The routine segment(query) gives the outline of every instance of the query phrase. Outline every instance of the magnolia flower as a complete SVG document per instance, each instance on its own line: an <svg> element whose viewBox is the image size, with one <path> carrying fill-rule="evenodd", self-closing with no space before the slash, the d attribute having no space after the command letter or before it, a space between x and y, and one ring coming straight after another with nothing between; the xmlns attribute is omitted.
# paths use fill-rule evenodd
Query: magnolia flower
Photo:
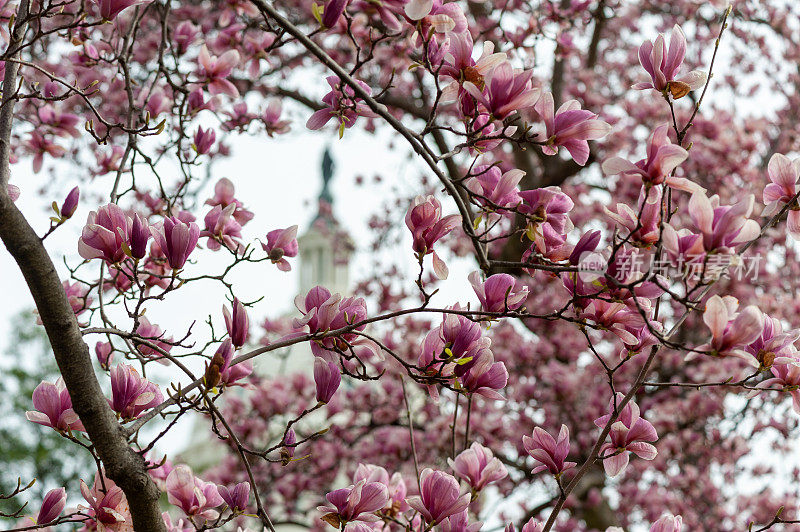
<svg viewBox="0 0 800 532"><path fill-rule="evenodd" d="M523 305L528 296L528 287L524 286L518 289L516 280L512 275L502 273L493 275L488 277L485 282L481 282L480 277L480 273L476 271L471 273L468 278L477 296L481 303L483 310L489 312L504 312L508 310L517 310Z"/></svg>
<svg viewBox="0 0 800 532"><path fill-rule="evenodd" d="M526 234L529 240L533 241L536 250L546 255L552 250L560 247L566 242L566 234L574 227L568 214L574 206L573 201L556 186L547 187L524 191L519 194L523 201L518 208L518 212L526 216L527 220Z"/></svg>
<svg viewBox="0 0 800 532"><path fill-rule="evenodd" d="M461 494L458 481L452 476L441 471L425 468L420 475L420 482L421 488L420 495L407 498L408 503L413 509L418 511L425 522L430 525L436 525L449 516L462 512L469 506L471 498L469 493Z"/></svg>
<svg viewBox="0 0 800 532"><path fill-rule="evenodd" d="M581 110L578 100L571 100L564 102L554 114L554 101L551 93L545 92L533 107L541 117L546 127L546 136L542 151L547 155L554 155L558 152L558 148L562 146L569 151L576 163L582 166L586 164L590 153L589 146L587 141L601 138L608 134L612 128L608 123L598 119L598 115L586 110Z"/></svg>
<svg viewBox="0 0 800 532"><path fill-rule="evenodd" d="M238 99L239 93L235 85L227 79L230 75L234 67L238 65L240 58L239 53L235 50L228 50L219 57L211 56L205 43L201 48L198 57L198 62L200 67L199 74L206 82L208 86L208 90L212 95L225 94Z"/></svg>
<svg viewBox="0 0 800 532"><path fill-rule="evenodd" d="M89 503L88 514L90 518L86 526L92 526L98 530L105 530L120 532L131 529L132 521L127 500L122 490L112 481L104 476L101 481L100 473L97 473L91 490L82 479L80 483L80 490L85 499ZM78 509L84 509L79 504Z"/></svg>
<svg viewBox="0 0 800 532"><path fill-rule="evenodd" d="M747 397L752 397L759 394L765 389L773 389L777 388L789 393L792 398L792 402L793 410L800 415L800 364L795 363L779 364L773 364L770 370L774 377L766 379L755 386L758 389L752 390Z"/></svg>
<svg viewBox="0 0 800 532"><path fill-rule="evenodd" d="M461 219L459 215L442 216L440 202L433 196L417 196L405 216L405 223L412 234L413 242L412 247L420 261L424 255L432 254L434 272L439 279L446 279L448 275L448 270L445 264L433 249L433 245L457 226Z"/></svg>
<svg viewBox="0 0 800 532"><path fill-rule="evenodd" d="M475 200L482 206L483 210L490 213L501 212L510 213L509 209L515 207L521 200L519 196L519 183L526 172L515 169L502 173L499 167L495 165L490 166L482 165L476 166L473 172L474 176L466 180L465 185L475 196ZM495 221L498 217L489 216L489 223Z"/></svg>
<svg viewBox="0 0 800 532"><path fill-rule="evenodd" d="M764 324L761 335L753 342L743 348L754 357L762 368L768 368L775 364L795 364L797 357L797 350L794 344L800 337L800 329L792 330L784 333L780 320L764 315Z"/></svg>
<svg viewBox="0 0 800 532"><path fill-rule="evenodd" d="M105 20L114 20L120 12L132 6L146 4L153 0L92 0L99 6L101 17Z"/></svg>
<svg viewBox="0 0 800 532"><path fill-rule="evenodd" d="M249 333L249 320L245 306L235 297L232 306L233 310L232 314L226 305L223 305L222 311L227 331L232 342L235 347L241 347L246 343Z"/></svg>
<svg viewBox="0 0 800 532"><path fill-rule="evenodd" d="M79 187L76 186L68 193L59 210L59 215L62 221L64 221L72 217L78 205L80 194Z"/></svg>
<svg viewBox="0 0 800 532"><path fill-rule="evenodd" d="M206 215L204 219L205 229L200 232L199 236L204 237L208 237L207 244L208 248L212 250L219 250L223 245L230 250L237 250L242 246L237 239L241 238L241 225L232 217L236 208L235 204L230 204L224 209L218 205L213 207Z"/></svg>
<svg viewBox="0 0 800 532"><path fill-rule="evenodd" d="M200 235L200 230L197 224L193 222L185 222L174 216L167 218L151 227L151 233L155 241L166 258L169 265L174 271L183 268L190 254L195 248Z"/></svg>
<svg viewBox="0 0 800 532"><path fill-rule="evenodd" d="M140 377L135 368L119 362L110 372L112 399L108 401L112 409L119 414L123 421L127 421L138 418L143 412L158 405L163 401L163 397L158 386L144 378Z"/></svg>
<svg viewBox="0 0 800 532"><path fill-rule="evenodd" d="M654 523L650 528L650 532L681 532L683 523L681 515L674 516L672 515L665 515Z"/></svg>
<svg viewBox="0 0 800 532"><path fill-rule="evenodd" d="M690 91L702 87L707 78L707 73L698 70L692 71L679 77L675 77L684 60L686 51L686 38L680 26L676 24L672 30L669 48L665 50L665 39L663 34L658 35L654 43L648 40L643 42L639 49L639 59L642 66L651 77L651 81L634 84L633 88L641 90L650 89L661 91L669 90L674 99L678 99L684 96Z"/></svg>
<svg viewBox="0 0 800 532"><path fill-rule="evenodd" d="M672 188L689 192L694 192L704 190L700 186L685 178L674 177L670 173L688 157L688 153L684 148L671 143L668 135L669 129L669 124L663 124L655 129L647 141L647 157L634 163L619 157L613 157L603 162L602 167L603 172L608 175L639 175L647 187L660 184L664 182Z"/></svg>
<svg viewBox="0 0 800 532"><path fill-rule="evenodd" d="M643 185L635 209L624 203L618 203L614 212L604 207L606 214L618 224L628 230L631 241L642 246L647 247L659 240L659 229L662 219L661 215L662 197L661 188L656 187L648 188Z"/></svg>
<svg viewBox="0 0 800 532"><path fill-rule="evenodd" d="M16 186L8 183L7 188L7 192L12 202L14 202L19 198L20 194L20 189Z"/></svg>
<svg viewBox="0 0 800 532"><path fill-rule="evenodd" d="M540 427L535 427L531 436L524 435L522 441L526 452L541 464L533 468L532 473L535 474L547 469L552 475L559 475L565 471L576 466L576 462L569 462L565 460L569 453L570 447L568 426L562 424L557 440L553 438L550 434Z"/></svg>
<svg viewBox="0 0 800 532"><path fill-rule="evenodd" d="M754 220L748 219L752 211L754 200L752 193L737 204L729 206L721 206L717 194L709 198L701 191L697 191L691 195L688 207L688 214L702 235L704 249L708 252L733 253L735 246L751 241L757 237L760 231L760 225Z"/></svg>
<svg viewBox="0 0 800 532"><path fill-rule="evenodd" d="M352 297L343 299L340 294L331 294L326 288L318 286L311 289L305 297L298 295L295 299L295 306L303 314L303 318L293 319L293 327L297 330L307 325L311 333L325 332L342 328L364 320L367 316L366 301L362 298L356 298ZM375 343L357 334L367 326L363 324L355 328L354 332L346 332L336 336L328 336L311 341L312 352L317 356L329 361L333 361L334 357L332 353L336 350L346 350L350 347L368 349L378 356L380 351Z"/></svg>
<svg viewBox="0 0 800 532"><path fill-rule="evenodd" d="M254 217L253 213L245 209L240 201L235 198L235 188L232 182L226 178L222 178L215 184L214 193L214 197L206 200L205 204L215 206L227 207L231 204L235 204L235 210L232 216L242 227Z"/></svg>
<svg viewBox="0 0 800 532"><path fill-rule="evenodd" d="M206 370L205 379L205 384L207 388L212 388L218 385L233 386L246 386L238 382L251 374L253 370L252 361L248 360L231 365L234 359L235 351L230 338L226 338L219 347Z"/></svg>
<svg viewBox="0 0 800 532"><path fill-rule="evenodd" d="M657 432L651 423L641 417L638 405L634 401L629 401L619 414L618 419L612 424L609 436L612 442L603 444L600 450L600 455L603 459L603 464L606 472L609 476L614 477L623 471L629 463L629 451L646 460L652 460L657 454L657 450L650 442L655 442L658 438ZM606 426L611 417L610 413L595 420L595 425L602 429ZM616 403L624 399L623 394L617 392ZM613 413L616 401L612 399L609 408Z"/></svg>
<svg viewBox="0 0 800 532"><path fill-rule="evenodd" d="M710 330L712 335L711 341L697 348L686 356L687 361L696 358L699 352L714 356L733 356L744 359L749 364L755 367L759 367L759 362L742 348L760 338L764 327L764 315L755 305L746 306L741 312L737 312L738 306L738 300L730 295L722 297L715 295L707 300L703 320Z"/></svg>
<svg viewBox="0 0 800 532"><path fill-rule="evenodd" d="M126 257L125 248L128 247L132 226L132 220L122 210L118 205L112 203L98 208L98 210L89 212L86 223L78 242L78 252L85 259L102 258L109 263L116 263L121 261Z"/></svg>
<svg viewBox="0 0 800 532"><path fill-rule="evenodd" d="M216 134L214 130L210 128L206 130L199 126L198 129L194 136L193 142L193 146L196 152L201 155L208 153L216 140Z"/></svg>
<svg viewBox="0 0 800 532"><path fill-rule="evenodd" d="M333 118L337 118L340 125L339 129L341 138L345 129L353 126L359 116L373 118L377 116L361 98L356 96L353 88L340 80L338 76L330 76L326 78L331 90L322 100L326 107L312 114L306 125L308 129L317 130L321 128ZM357 84L370 96L372 90L364 81L357 80Z"/></svg>
<svg viewBox="0 0 800 532"><path fill-rule="evenodd" d="M101 367L107 371L113 359L113 345L109 342L98 342L95 346L95 352L97 359Z"/></svg>
<svg viewBox="0 0 800 532"><path fill-rule="evenodd" d="M475 61L472 56L474 46L471 33L467 31L460 33L450 33L440 69L439 74L450 78L454 81L442 89L441 102L452 102L457 100L462 90L460 89L461 83L469 81L482 90L485 85L484 77L494 68L506 60L506 53L494 53L494 44L490 41L484 41L481 57Z"/></svg>
<svg viewBox="0 0 800 532"><path fill-rule="evenodd" d="M58 519L65 507L66 501L66 489L62 487L60 488L52 489L47 492L44 498L39 512L35 521L37 525L46 525Z"/></svg>
<svg viewBox="0 0 800 532"><path fill-rule="evenodd" d="M485 486L505 478L508 474L506 468L499 459L494 456L491 450L474 441L469 448L461 452L454 460L448 458L448 463L459 478L465 480L475 492L482 490Z"/></svg>
<svg viewBox="0 0 800 532"><path fill-rule="evenodd" d="M218 486L218 492L221 497L233 512L240 512L246 510L249 501L250 487L249 482L243 482L236 485L230 490L226 487L222 485Z"/></svg>
<svg viewBox="0 0 800 532"><path fill-rule="evenodd" d="M798 193L797 181L800 176L800 158L792 161L784 155L776 153L769 160L767 171L771 183L764 188L763 195L763 201L766 206L762 212L762 216L772 217L780 210L785 203L790 205L787 216L787 231L793 239L800 240L800 205L795 197Z"/></svg>
<svg viewBox="0 0 800 532"><path fill-rule="evenodd" d="M32 422L51 427L59 432L78 431L84 432L85 428L77 415L72 408L72 402L63 379L59 378L55 384L43 381L34 390L32 396L33 405L36 411L26 411L26 418Z"/></svg>
<svg viewBox="0 0 800 532"><path fill-rule="evenodd" d="M319 403L328 403L337 390L341 382L341 374L335 363L315 357L314 366L314 379L316 386L316 398Z"/></svg>
<svg viewBox="0 0 800 532"><path fill-rule="evenodd" d="M158 325L151 324L145 316L139 317L139 325L136 330L136 334L140 337L164 351L168 352L172 349L171 338L164 338L164 333ZM142 343L136 343L136 348L140 353L146 357L155 359L160 363L167 366L170 362L159 350Z"/></svg>
<svg viewBox="0 0 800 532"><path fill-rule="evenodd" d="M219 493L217 485L205 482L194 476L190 468L185 465L177 465L169 474L166 481L166 489L169 503L179 507L186 515L207 520L217 519L219 513L214 509L225 502Z"/></svg>
<svg viewBox="0 0 800 532"><path fill-rule="evenodd" d="M338 489L327 494L326 498L329 504L317 507L318 511L323 512L322 520L339 529L345 524L353 521L376 522L381 520L375 513L385 507L388 500L388 494L386 486L378 482L368 482L362 480L347 488Z"/></svg>
<svg viewBox="0 0 800 532"><path fill-rule="evenodd" d="M439 527L442 532L477 532L482 528L483 523L479 521L469 523L469 510L465 510L461 512L450 516L439 524Z"/></svg>
<svg viewBox="0 0 800 532"><path fill-rule="evenodd" d="M365 464L359 463L353 477L353 482L357 483L362 480L366 482L378 482L387 487L388 499L386 506L381 511L382 515L395 516L404 512L410 509L406 501L407 488L404 479L400 473L395 473L390 477L387 471L382 467L369 464Z"/></svg>
<svg viewBox="0 0 800 532"><path fill-rule="evenodd" d="M130 253L133 258L137 259L141 259L145 257L147 253L147 244L151 235L149 223L138 213L134 215L130 236Z"/></svg>
<svg viewBox="0 0 800 532"><path fill-rule="evenodd" d="M287 272L291 270L291 264L283 257L295 257L298 253L298 244L296 238L298 228L297 224L285 229L277 229L267 233L267 242L261 244L262 248L268 253L268 257L272 263L277 265L278 269L282 271Z"/></svg>
<svg viewBox="0 0 800 532"><path fill-rule="evenodd" d="M325 28L333 28L336 24L347 6L350 0L327 0L325 3L322 15L320 19L320 23Z"/></svg>
<svg viewBox="0 0 800 532"><path fill-rule="evenodd" d="M502 120L516 111L532 107L536 104L542 91L537 87L533 87L531 83L532 71L514 70L508 62L503 62L497 66L485 76L485 87L479 87L471 81L464 82L463 86L466 91L478 101L495 120Z"/></svg>
<svg viewBox="0 0 800 532"><path fill-rule="evenodd" d="M500 400L506 400L497 390L502 390L507 385L508 377L508 372L503 362L495 362L493 352L487 347L479 350L470 361L465 364L456 366L455 371L456 375L460 376L462 386L469 394L477 394L489 399Z"/></svg>

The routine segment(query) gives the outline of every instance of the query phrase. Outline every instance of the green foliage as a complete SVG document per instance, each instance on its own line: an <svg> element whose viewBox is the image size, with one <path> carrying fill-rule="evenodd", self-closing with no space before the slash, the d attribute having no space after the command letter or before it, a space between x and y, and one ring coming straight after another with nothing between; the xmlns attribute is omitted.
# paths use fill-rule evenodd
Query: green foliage
<svg viewBox="0 0 800 532"><path fill-rule="evenodd" d="M0 373L2 377L3 398L0 402L0 418L5 421L0 427L0 493L12 493L20 478L23 486L35 477L36 481L33 487L12 499L0 501L0 512L11 514L27 501L31 501L24 513L28 515L37 513L44 494L50 489L65 486L69 492L75 492L80 478L90 478L93 466L92 458L85 450L62 437L54 430L25 420L25 412L33 409L32 400L33 389L44 379L54 383L60 374L43 328L35 323L35 318L31 310L19 314L12 320L6 348L0 357ZM4 528L3 522L0 518L0 528Z"/></svg>

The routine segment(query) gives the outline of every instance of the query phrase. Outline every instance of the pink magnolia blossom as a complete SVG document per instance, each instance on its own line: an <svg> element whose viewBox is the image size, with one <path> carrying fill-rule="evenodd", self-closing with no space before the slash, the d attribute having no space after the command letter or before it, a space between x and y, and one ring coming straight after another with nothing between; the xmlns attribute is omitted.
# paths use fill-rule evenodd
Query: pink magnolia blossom
<svg viewBox="0 0 800 532"><path fill-rule="evenodd" d="M235 251L239 250L242 246L238 239L242 238L241 230L241 226L233 217L236 206L233 203L224 208L218 205L213 207L206 215L204 219L205 229L199 233L199 237L208 237L207 243L207 247L212 250L219 250L223 246L230 250Z"/></svg>
<svg viewBox="0 0 800 532"><path fill-rule="evenodd" d="M215 508L221 505L225 502L219 493L218 488L214 483L205 482L195 476L187 465L177 465L169 474L166 481L166 489L169 503L179 507L187 516L199 518L205 520L215 520L219 514Z"/></svg>
<svg viewBox="0 0 800 532"><path fill-rule="evenodd" d="M116 263L122 261L126 256L125 249L128 245L132 227L132 220L122 210L118 205L112 203L98 208L98 210L89 213L86 224L78 241L78 252L85 259L102 258L109 263Z"/></svg>
<svg viewBox="0 0 800 532"><path fill-rule="evenodd" d="M234 346L238 348L243 346L247 341L249 334L249 320L245 306L235 297L232 306L233 312L224 305L222 311L227 331Z"/></svg>
<svg viewBox="0 0 800 532"><path fill-rule="evenodd" d="M324 28L333 28L341 17L350 0L326 0L320 22Z"/></svg>
<svg viewBox="0 0 800 532"><path fill-rule="evenodd" d="M193 526L191 522L182 518L178 519L174 524L172 518L168 512L163 512L162 515L167 532L192 532L196 530L195 526Z"/></svg>
<svg viewBox="0 0 800 532"><path fill-rule="evenodd" d="M421 45L421 41L432 32L443 34L459 34L467 31L467 19L457 2L446 3L441 0L411 0L405 4L405 14L413 21L418 21L418 33L417 46Z"/></svg>
<svg viewBox="0 0 800 532"><path fill-rule="evenodd" d="M335 363L315 357L314 366L314 379L316 386L316 398L319 403L328 403L337 390L341 382L341 373Z"/></svg>
<svg viewBox="0 0 800 532"><path fill-rule="evenodd" d="M395 516L409 510L410 508L406 501L407 487L402 475L396 472L390 476L388 472L382 467L369 464L360 463L357 468L353 476L353 482L356 483L363 480L368 483L371 482L378 482L387 487L388 500L385 507L380 512L386 515Z"/></svg>
<svg viewBox="0 0 800 532"><path fill-rule="evenodd" d="M87 286L79 282L71 283L65 280L62 283L68 301L75 315L78 316L87 310L93 301L93 298L89 296L89 290Z"/></svg>
<svg viewBox="0 0 800 532"><path fill-rule="evenodd" d="M332 294L326 288L318 286L311 289L305 297L298 295L295 299L295 306L303 314L303 318L293 319L293 327L298 330L306 325L311 333L319 333L340 329L364 320L367 316L366 301L362 298L356 298L352 297L343 299L340 294ZM319 338L311 342L312 352L317 356L329 361L334 361L333 353L337 350L347 350L349 346L366 348L377 354L379 350L373 342L357 334L358 331L363 331L366 325L362 324L355 328L353 332L346 332L337 336L327 336L323 338Z"/></svg>
<svg viewBox="0 0 800 532"><path fill-rule="evenodd" d="M521 527L521 532L542 532L544 529L544 523L541 523L534 519L536 518L531 518ZM505 528L505 532L515 532L516 529L512 523L509 523ZM610 529L605 532L611 532Z"/></svg>
<svg viewBox="0 0 800 532"><path fill-rule="evenodd" d="M662 234L662 244L664 249L673 261L685 261L688 263L702 263L705 256L705 251L701 235L693 233L688 229L684 228L677 231L671 224L664 224Z"/></svg>
<svg viewBox="0 0 800 532"><path fill-rule="evenodd" d="M47 492L44 498L39 512L35 521L37 525L46 525L53 522L60 516L64 509L66 504L66 489L62 487L60 488L52 489Z"/></svg>
<svg viewBox="0 0 800 532"><path fill-rule="evenodd" d="M164 254L170 267L174 270L182 269L189 256L195 248L201 231L195 222L185 222L175 216L167 218L151 227L151 233L154 240Z"/></svg>
<svg viewBox="0 0 800 532"><path fill-rule="evenodd" d="M614 334L626 345L636 345L640 340L630 329L637 330L646 325L644 319L636 308L632 308L622 302L610 302L599 298L591 301L580 315L581 318L593 321L598 327ZM640 298L639 302L643 305L649 305Z"/></svg>
<svg viewBox="0 0 800 532"><path fill-rule="evenodd" d="M468 277L473 289L481 303L483 310L489 312L505 312L509 310L517 310L524 304L528 296L528 287L524 286L518 288L516 279L512 275L501 273L490 276L482 283L480 279L480 273L476 271L471 273Z"/></svg>
<svg viewBox="0 0 800 532"><path fill-rule="evenodd" d="M635 209L624 203L618 203L615 212L605 208L606 214L620 226L628 230L631 241L644 247L648 247L659 240L659 227L662 221L661 211L662 207L662 197L661 188L656 187L648 188L643 185Z"/></svg>
<svg viewBox="0 0 800 532"><path fill-rule="evenodd" d="M502 120L516 111L533 107L539 99L541 92L539 88L532 86L531 81L533 72L529 70L525 71L513 69L507 61L495 67L490 73L485 76L485 87L480 88L470 81L466 81L463 85L464 89L477 100L495 120Z"/></svg>
<svg viewBox="0 0 800 532"><path fill-rule="evenodd" d="M281 120L282 112L282 105L280 100L270 100L267 105L262 115L262 119L266 128L267 134L271 137L276 134L284 134L289 132L291 122L288 120Z"/></svg>
<svg viewBox="0 0 800 532"><path fill-rule="evenodd" d="M267 233L267 242L261 244L263 249L268 253L268 256L272 263L277 265L279 270L287 272L291 270L291 266L285 257L293 257L297 256L299 248L296 238L298 228L297 224L285 229L277 229Z"/></svg>
<svg viewBox="0 0 800 532"><path fill-rule="evenodd" d="M749 393L748 397L752 397L757 395L766 389L779 389L791 395L793 410L800 415L800 365L796 359L791 363L783 363L773 364L770 369L773 376L764 380L755 386L756 389Z"/></svg>
<svg viewBox="0 0 800 532"><path fill-rule="evenodd" d="M474 177L470 177L465 183L467 188L476 195L475 199L482 207L485 212L492 213L504 213L510 215L510 210L521 202L518 185L525 173L520 170L514 169L502 173L499 167L495 165L490 166L480 165L473 170ZM497 219L497 215L488 219L490 223Z"/></svg>
<svg viewBox="0 0 800 532"><path fill-rule="evenodd" d="M67 150L62 146L55 143L50 137L50 135L44 135L36 131L31 133L30 139L25 144L33 155L32 166L34 173L39 173L43 166L45 154L55 158L61 158L66 154Z"/></svg>
<svg viewBox="0 0 800 532"><path fill-rule="evenodd" d="M665 51L665 39L663 34L658 35L654 43L648 40L643 42L639 49L639 59L642 66L651 77L651 81L634 84L633 88L641 90L654 89L662 92L669 89L673 97L677 99L684 96L690 91L702 87L707 78L707 73L698 70L692 71L679 77L676 76L684 60L686 52L686 37L678 24L673 27L669 47Z"/></svg>
<svg viewBox="0 0 800 532"><path fill-rule="evenodd" d="M152 324L145 316L139 317L139 324L136 330L137 335L164 351L168 352L172 349L171 338L166 338L161 328L157 325ZM169 361L161 352L148 345L137 343L136 348L140 353L146 357L156 359L160 364L168 365Z"/></svg>
<svg viewBox="0 0 800 532"><path fill-rule="evenodd" d="M231 365L235 355L235 351L230 338L226 338L216 352L221 356L222 364L219 369L220 375L219 384L227 386L246 386L238 382L252 374L253 366L251 359Z"/></svg>
<svg viewBox="0 0 800 532"><path fill-rule="evenodd" d="M216 184L214 190L214 197L205 201L206 205L216 206L218 205L224 208L232 204L236 205L233 217L242 227L253 218L253 213L243 208L242 202L235 198L235 188L232 182L226 178L221 178Z"/></svg>
<svg viewBox="0 0 800 532"><path fill-rule="evenodd" d="M163 402L163 397L158 386L144 378L139 376L138 372L131 366L119 362L110 372L112 399L108 401L112 409L117 412L123 421L127 421L138 418L141 414Z"/></svg>
<svg viewBox="0 0 800 532"><path fill-rule="evenodd" d="M491 450L474 441L469 448L461 452L454 460L448 458L448 463L458 477L466 481L475 492L481 491L487 485L503 479L508 475L507 469L499 459L494 456Z"/></svg>
<svg viewBox="0 0 800 532"><path fill-rule="evenodd" d="M475 354L471 361L456 366L455 374L460 377L463 388L470 394L478 394L488 399L499 400L505 400L505 397L498 392L506 387L508 380L508 372L503 362L495 362L493 353L488 347L484 347Z"/></svg>
<svg viewBox="0 0 800 532"><path fill-rule="evenodd" d="M7 192L12 202L14 202L19 198L20 194L20 189L16 186L8 183L7 188Z"/></svg>
<svg viewBox="0 0 800 532"><path fill-rule="evenodd" d="M172 33L172 39L177 46L177 50L178 54L183 54L187 52L192 44L196 42L201 29L189 20L184 20L176 26Z"/></svg>
<svg viewBox="0 0 800 532"><path fill-rule="evenodd" d="M71 218L77 208L80 195L79 187L75 186L68 194L64 200L59 210L59 215L62 221Z"/></svg>
<svg viewBox="0 0 800 532"><path fill-rule="evenodd" d="M343 134L344 130L353 126L359 116L373 118L377 116L361 98L357 97L353 88L340 80L338 76L330 76L326 78L331 90L322 100L326 107L312 114L306 125L307 129L316 130L320 129L334 117L339 121L340 138ZM372 94L370 87L362 81L357 80L358 85L368 94Z"/></svg>
<svg viewBox="0 0 800 532"><path fill-rule="evenodd" d="M109 342L98 342L95 346L95 351L96 357L98 361L103 369L108 370L113 359L113 345Z"/></svg>
<svg viewBox="0 0 800 532"><path fill-rule="evenodd" d="M327 494L326 498L329 504L317 507L317 510L324 514L322 519L336 528L339 528L345 524L353 521L374 522L381 521L375 513L385 507L388 501L388 491L386 486L379 482L368 482L361 480L350 487L335 490Z"/></svg>
<svg viewBox="0 0 800 532"><path fill-rule="evenodd" d="M651 527L649 532L681 532L683 527L683 521L681 516L665 515L656 521Z"/></svg>
<svg viewBox="0 0 800 532"><path fill-rule="evenodd" d="M752 194L734 205L722 206L717 195L708 198L703 191L696 191L690 198L688 209L689 215L695 226L702 235L703 247L707 252L732 253L738 245L749 242L757 237L760 232L760 225L754 220L748 219L752 212L754 199Z"/></svg>
<svg viewBox="0 0 800 532"><path fill-rule="evenodd" d="M494 44L488 40L484 42L481 56L475 61L472 56L474 46L471 33L468 31L460 33L449 33L448 42L444 48L445 52L439 74L454 80L443 89L441 97L442 102L452 102L457 100L464 91L460 88L462 83L468 81L482 90L485 85L484 77L494 68L506 60L506 53L494 53Z"/></svg>
<svg viewBox="0 0 800 532"><path fill-rule="evenodd" d="M687 361L698 357L698 352L714 356L732 356L741 358L755 367L759 365L758 361L743 348L752 343L761 337L764 326L764 315L755 305L746 306L741 312L737 312L739 304L735 297L729 296L722 297L715 295L707 300L703 320L710 330L712 335L711 341L697 348L686 356Z"/></svg>
<svg viewBox="0 0 800 532"><path fill-rule="evenodd" d="M448 275L448 269L444 262L433 249L435 243L450 232L460 223L461 219L459 215L451 215L442 217L441 204L434 196L417 196L405 216L405 224L411 232L413 240L412 247L420 261L426 254L432 254L434 272L439 279L446 279Z"/></svg>
<svg viewBox="0 0 800 532"><path fill-rule="evenodd" d="M232 511L239 512L246 510L249 501L250 489L249 481L236 484L231 490L224 486L218 486L218 493Z"/></svg>
<svg viewBox="0 0 800 532"><path fill-rule="evenodd" d="M558 148L563 147L569 151L576 163L582 166L588 161L590 150L587 141L601 138L608 134L612 129L609 124L599 119L597 115L587 110L581 110L578 100L570 100L564 103L554 113L554 102L552 93L546 92L539 99L534 108L541 117L546 127L546 136L542 151L547 155L554 155L558 153Z"/></svg>
<svg viewBox="0 0 800 532"><path fill-rule="evenodd" d="M419 496L414 496L407 499L409 505L420 513L424 521L430 525L436 525L449 516L460 513L469 506L471 497L469 493L461 494L458 481L452 476L444 472L427 468L422 471L420 478L421 491Z"/></svg>
<svg viewBox="0 0 800 532"><path fill-rule="evenodd" d="M574 208L574 202L557 186L541 188L519 192L522 202L518 208L518 212L526 216L527 220L526 236L534 243L535 250L547 256L551 250L561 247L566 241L566 234L574 227L568 213Z"/></svg>
<svg viewBox="0 0 800 532"><path fill-rule="evenodd" d="M132 6L150 3L151 0L93 0L99 7L101 17L105 20L114 20L120 12Z"/></svg>
<svg viewBox="0 0 800 532"><path fill-rule="evenodd" d="M108 530L114 532L123 532L132 528L132 521L127 500L122 490L112 481L105 477L101 480L100 473L97 473L91 490L82 479L80 483L80 489L83 496L89 504L88 513L90 517L87 527L92 526L98 530ZM79 504L78 509L84 508Z"/></svg>
<svg viewBox="0 0 800 532"><path fill-rule="evenodd" d="M624 471L629 461L629 451L646 460L652 460L657 454L657 449L649 442L655 442L658 438L657 432L651 423L641 417L638 405L634 401L629 401L619 414L618 419L612 424L609 436L612 442L603 444L600 450L600 455L603 459L603 464L606 472L609 476L613 477ZM595 420L595 425L602 429L606 426L611 417L610 413ZM616 402L620 402L625 396L618 391ZM609 409L613 411L615 402L612 398Z"/></svg>
<svg viewBox="0 0 800 532"><path fill-rule="evenodd" d="M688 152L680 146L671 143L669 136L669 124L663 124L654 129L648 140L646 157L634 163L619 157L613 157L603 162L602 167L603 172L608 175L639 175L644 183L648 187L666 182L672 188L689 192L704 190L700 186L685 178L679 178L671 175L675 168L688 158Z"/></svg>
<svg viewBox="0 0 800 532"><path fill-rule="evenodd" d="M77 414L72 408L72 401L63 379L59 378L55 384L43 381L33 390L32 399L35 411L26 411L26 418L32 422L51 427L59 432L80 431L84 433L85 429Z"/></svg>
<svg viewBox="0 0 800 532"><path fill-rule="evenodd" d="M442 532L477 532L482 528L483 524L481 521L469 522L469 510L465 510L460 513L456 514L450 516L439 524L439 527Z"/></svg>
<svg viewBox="0 0 800 532"><path fill-rule="evenodd" d="M800 205L795 197L798 193L798 179L800 175L800 158L793 161L784 155L776 152L769 160L767 171L771 183L764 188L763 195L763 201L766 206L762 212L762 216L770 217L775 215L787 202L790 206L787 215L787 231L793 239L800 240Z"/></svg>
<svg viewBox="0 0 800 532"><path fill-rule="evenodd" d="M133 258L137 259L141 259L145 257L147 253L147 245L151 235L150 226L146 219L137 213L134 216L130 236L130 253Z"/></svg>
<svg viewBox="0 0 800 532"><path fill-rule="evenodd" d="M239 64L240 56L236 50L229 50L220 56L216 57L210 54L205 43L201 48L198 56L199 70L199 76L204 79L207 84L209 92L213 95L225 94L234 98L239 98L239 93L235 85L227 78L231 75L233 68Z"/></svg>
<svg viewBox="0 0 800 532"><path fill-rule="evenodd" d="M783 333L783 326L777 318L770 317L764 314L762 333L756 340L745 347L746 351L756 358L762 368L768 368L773 364L792 364L796 362L798 353L794 343L800 338L800 329L791 330Z"/></svg>
<svg viewBox="0 0 800 532"><path fill-rule="evenodd" d="M216 132L212 129L205 130L201 127L198 127L193 140L193 146L197 153L202 155L208 153L213 146L216 140Z"/></svg>
<svg viewBox="0 0 800 532"><path fill-rule="evenodd" d="M523 436L523 445L527 453L541 464L532 469L533 475L546 469L552 474L556 476L576 466L575 462L565 461L570 449L569 432L567 426L562 424L557 441L550 434L540 427L535 427L531 436Z"/></svg>

